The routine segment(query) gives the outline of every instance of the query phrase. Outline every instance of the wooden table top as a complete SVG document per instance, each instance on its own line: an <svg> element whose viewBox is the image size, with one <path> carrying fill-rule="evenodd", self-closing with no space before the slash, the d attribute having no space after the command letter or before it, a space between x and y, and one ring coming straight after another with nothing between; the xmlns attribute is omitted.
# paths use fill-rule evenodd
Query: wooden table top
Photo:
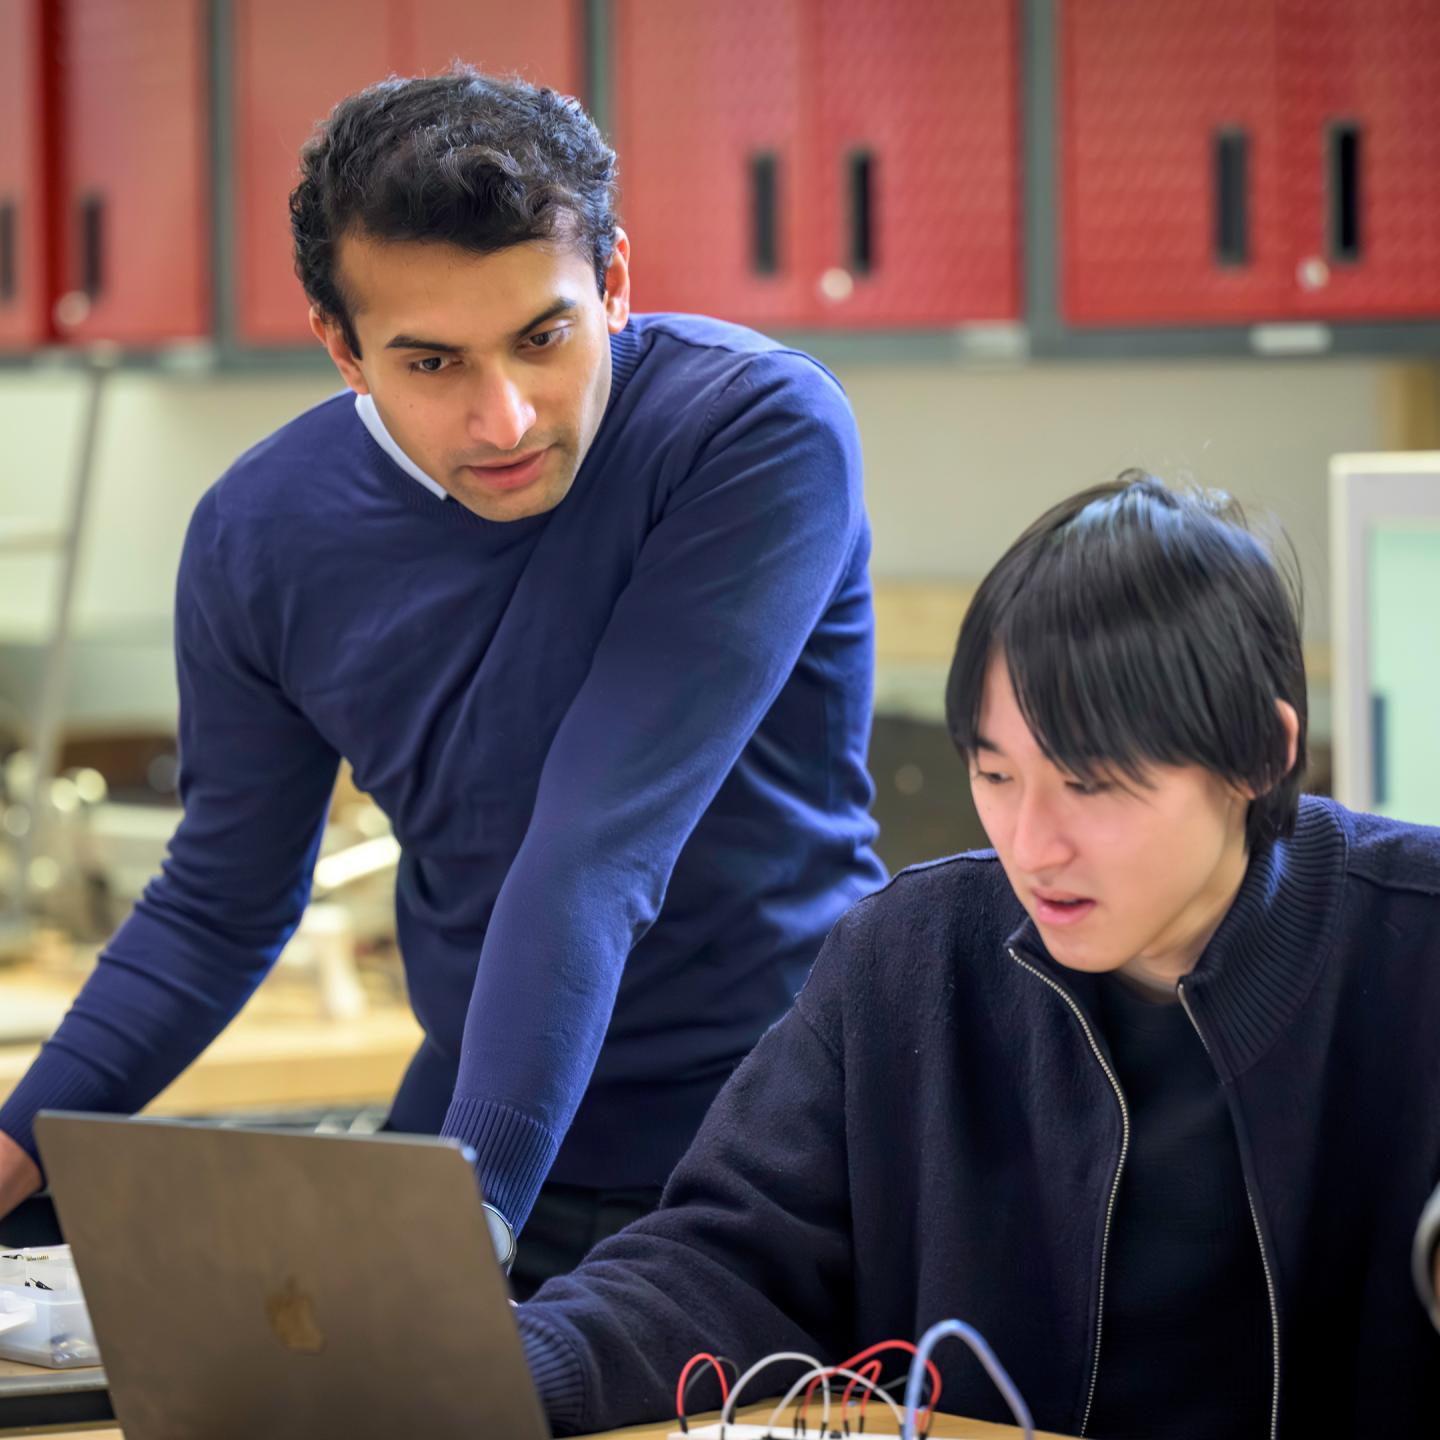
<svg viewBox="0 0 1440 1440"><path fill-rule="evenodd" d="M347 1021L281 1018L271 1013L245 1013L187 1070L145 1110L152 1115L220 1114L227 1111L323 1105L338 1106L389 1102L421 1038L420 1027L407 1007L386 1007ZM0 1099L19 1082L40 1049L35 1045L0 1045Z"/></svg>
<svg viewBox="0 0 1440 1440"><path fill-rule="evenodd" d="M938 1414L929 1433L937 1440L1018 1440L1022 1432L1014 1427ZM628 1428L588 1437L581 1440L649 1440L665 1440L677 1427L672 1419L664 1422ZM114 1427L101 1429L88 1428L44 1432L48 1434L65 1434L73 1440L123 1440L122 1432ZM774 1407L774 1400L754 1406L743 1407L736 1418L754 1424L766 1421ZM718 1419L718 1414L705 1417L691 1417L691 1430ZM1036 1440L1067 1440L1049 1432L1036 1432ZM782 1427L777 1433L777 1440L786 1440L790 1433L787 1427ZM883 1434L884 1430L871 1414L871 1429Z"/></svg>

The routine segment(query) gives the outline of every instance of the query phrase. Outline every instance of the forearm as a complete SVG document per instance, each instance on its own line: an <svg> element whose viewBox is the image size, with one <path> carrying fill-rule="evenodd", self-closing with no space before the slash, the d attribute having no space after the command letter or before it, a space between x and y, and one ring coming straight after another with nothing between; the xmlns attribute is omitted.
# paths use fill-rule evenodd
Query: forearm
<svg viewBox="0 0 1440 1440"><path fill-rule="evenodd" d="M40 1171L26 1151L7 1134L0 1130L0 1219L9 1213L41 1187Z"/></svg>
<svg viewBox="0 0 1440 1440"><path fill-rule="evenodd" d="M233 1018L270 966L276 942L260 947L253 936L228 934L213 922L209 927L174 899L164 881L155 883L109 944L62 1023L0 1110L0 1128L32 1158L38 1158L32 1131L33 1115L46 1108L126 1113L140 1109L186 1068Z"/></svg>

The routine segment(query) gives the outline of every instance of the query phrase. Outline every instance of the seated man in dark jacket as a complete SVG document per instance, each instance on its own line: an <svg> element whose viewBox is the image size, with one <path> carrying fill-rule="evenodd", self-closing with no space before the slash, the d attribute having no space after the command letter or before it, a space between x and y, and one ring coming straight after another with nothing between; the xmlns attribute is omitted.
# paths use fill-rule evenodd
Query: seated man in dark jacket
<svg viewBox="0 0 1440 1440"><path fill-rule="evenodd" d="M1440 833L1298 797L1306 750L1306 686L1295 602L1271 555L1222 499L1177 494L1134 472L1054 508L1019 539L981 585L961 632L947 696L948 720L994 849L910 869L840 920L799 1000L724 1089L656 1213L597 1248L574 1276L550 1283L518 1313L529 1360L553 1426L562 1434L663 1416L686 1358L710 1350L746 1366L772 1351L803 1351L833 1361L953 1315L986 1335L1045 1429L1101 1437L1393 1436L1440 1425L1440 1343L1410 1285L1410 1242L1440 1163ZM956 1346L940 1353L945 1409L989 1419L1009 1418L980 1365Z"/></svg>

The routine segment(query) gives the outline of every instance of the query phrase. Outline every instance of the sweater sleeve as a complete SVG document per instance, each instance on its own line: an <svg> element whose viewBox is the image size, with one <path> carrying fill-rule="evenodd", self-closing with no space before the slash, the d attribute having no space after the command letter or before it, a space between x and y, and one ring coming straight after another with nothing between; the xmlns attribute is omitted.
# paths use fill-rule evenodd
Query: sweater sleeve
<svg viewBox="0 0 1440 1440"><path fill-rule="evenodd" d="M217 536L216 493L212 490L198 506L186 538L177 588L175 638L180 699L180 793L184 814L161 871L106 948L63 1022L0 1112L0 1128L36 1157L32 1119L44 1107L127 1112L139 1109L187 1066L232 1019L274 962L303 913L338 758L258 667L247 626L229 593Z"/></svg>
<svg viewBox="0 0 1440 1440"><path fill-rule="evenodd" d="M1413 1269L1417 1292L1429 1312L1436 1327L1440 1330L1440 1292L1435 1285L1435 1267L1440 1254L1440 1187L1437 1187L1426 1206L1415 1236L1413 1254Z"/></svg>
<svg viewBox="0 0 1440 1440"><path fill-rule="evenodd" d="M808 638L844 579L865 534L859 444L849 407L834 380L804 357L782 354L753 360L716 400L694 463L643 543L631 581L616 604L586 680L558 729L542 770L531 822L499 894L483 947L465 1026L458 1082L442 1131L475 1147L484 1193L518 1228L523 1224L593 1072L628 953L655 919L680 850L790 675Z"/></svg>
<svg viewBox="0 0 1440 1440"><path fill-rule="evenodd" d="M573 1274L548 1282L535 1299L519 1308L518 1323L532 1375L555 1434L597 1431L672 1415L677 1377L689 1356L702 1351L729 1357L743 1370L767 1354L788 1350L828 1358L848 1352L855 1338L852 1235L845 1123L843 1052L838 1047L838 1002L818 995L841 970L849 921L843 918L823 950L814 976L797 1006L766 1035L719 1094L691 1148L673 1174L659 1209L600 1245ZM719 1400L713 1383L696 1386L694 1409L712 1408Z"/></svg>

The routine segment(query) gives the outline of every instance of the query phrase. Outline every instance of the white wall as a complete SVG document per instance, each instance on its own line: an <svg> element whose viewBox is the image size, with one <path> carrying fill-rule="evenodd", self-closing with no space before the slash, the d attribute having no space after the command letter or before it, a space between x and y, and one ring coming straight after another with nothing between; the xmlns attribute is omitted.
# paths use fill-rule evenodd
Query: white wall
<svg viewBox="0 0 1440 1440"><path fill-rule="evenodd" d="M1360 363L1194 363L1040 365L995 372L923 364L849 367L839 372L856 409L864 441L875 544L874 571L879 577L974 580L1042 507L1130 464L1220 487L1277 513L1299 547L1309 583L1308 635L1319 642L1328 634L1326 474L1331 453L1382 448L1382 364ZM76 709L88 716L165 717L173 704L165 649L175 568L188 514L202 492L238 452L337 386L322 374L221 379L124 370L114 376L106 400L94 494L77 601ZM61 371L0 372L0 515L59 516L69 482L82 400L80 379ZM49 560L0 556L0 638L39 634L52 605L54 566Z"/></svg>
<svg viewBox="0 0 1440 1440"><path fill-rule="evenodd" d="M1328 461L1333 452L1383 449L1381 395L1384 366L1373 363L1284 364L1199 362L1155 364L1034 365L1005 373L956 372L935 367L851 368L841 375L859 417L866 457L869 504L875 535L874 572L883 576L979 578L1014 537L1049 504L1135 464L1172 481L1185 479L1229 491L1247 505L1273 511L1295 541L1307 579L1307 636L1317 643L1328 637Z"/></svg>

